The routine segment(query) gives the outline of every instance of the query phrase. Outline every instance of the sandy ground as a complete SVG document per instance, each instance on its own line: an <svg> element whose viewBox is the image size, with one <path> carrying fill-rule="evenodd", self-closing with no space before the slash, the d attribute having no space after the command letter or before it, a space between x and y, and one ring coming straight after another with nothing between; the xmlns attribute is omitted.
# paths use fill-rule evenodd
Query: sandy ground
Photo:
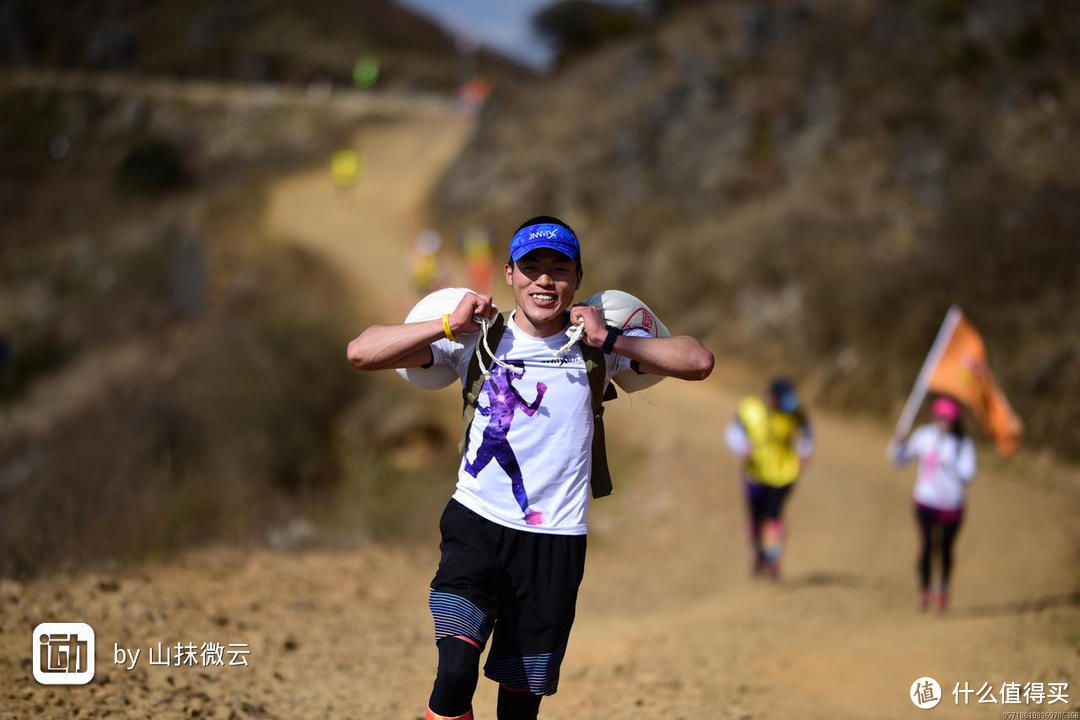
<svg viewBox="0 0 1080 720"><path fill-rule="evenodd" d="M958 546L953 609L942 617L914 611L915 534L910 502L913 473L894 471L883 461L887 430L857 419L815 414L820 450L789 503L791 535L781 582L761 583L749 579L744 513L735 460L723 449L721 430L748 384L745 375L722 361L705 384L666 382L651 391L617 400L607 411L618 493L592 506L588 566L559 693L543 703L541 718L561 719L654 718L904 718L922 715L907 697L913 680L926 674L940 681L946 697L931 713L937 718L1001 718L1006 711L1075 711L1080 701L1080 619L1080 471L1031 456L1005 464L984 453ZM421 718L436 663L425 592L438 558L433 515L430 541L414 547L366 547L285 553L214 548L127 570L0 583L0 717ZM401 288L402 250L420 228L424 192L467 135L469 120L450 114L369 129L361 139L371 170L352 190L337 190L316 170L282 179L273 189L265 220L275 234L314 249L335 262L357 290L351 301L383 297L377 312L397 314L408 300ZM83 621L97 631L96 678L88 686L51 688L35 684L30 669L31 629L42 621ZM250 655L224 656L225 666L151 667L147 654L159 644L245 643ZM1069 705L1002 705L1000 691L1004 683L1069 682ZM974 689L991 684L997 704L956 705L951 690L967 682ZM494 685L482 679L476 698L477 718L494 718ZM431 396L450 427L456 422L456 394L451 389ZM114 664L114 645L142 650L135 670Z"/></svg>

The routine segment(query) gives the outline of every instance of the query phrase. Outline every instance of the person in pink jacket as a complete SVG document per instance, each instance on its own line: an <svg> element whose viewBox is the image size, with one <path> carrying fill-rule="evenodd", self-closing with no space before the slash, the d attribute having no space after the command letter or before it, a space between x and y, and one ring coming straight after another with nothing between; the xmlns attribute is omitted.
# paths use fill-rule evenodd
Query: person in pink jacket
<svg viewBox="0 0 1080 720"><path fill-rule="evenodd" d="M938 612L944 612L948 606L950 576L953 566L953 547L963 519L965 489L975 478L976 464L974 443L963 431L961 405L949 396L939 396L931 405L932 422L916 429L909 437L895 436L888 446L889 459L899 468L918 458L917 478L914 488L914 508L921 541L917 564L920 586L918 598L919 609L926 610L931 604L931 569L933 554L940 553L940 582L937 588L935 607Z"/></svg>

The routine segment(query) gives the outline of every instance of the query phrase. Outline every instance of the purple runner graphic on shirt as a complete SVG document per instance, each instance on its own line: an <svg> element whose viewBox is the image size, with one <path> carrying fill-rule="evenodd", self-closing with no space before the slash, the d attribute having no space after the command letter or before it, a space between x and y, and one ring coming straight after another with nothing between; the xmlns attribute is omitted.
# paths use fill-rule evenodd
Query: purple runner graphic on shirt
<svg viewBox="0 0 1080 720"><path fill-rule="evenodd" d="M494 459L510 478L513 495L521 508L528 525L538 525L543 523L542 513L530 508L524 485L520 466L513 450L508 441L507 436L515 411L520 409L527 417L532 417L539 408L547 388L543 381L536 384L536 399L528 404L512 384L513 380L522 378L525 373L524 364L518 360L508 364L520 369L520 373L497 365L493 368L483 386L488 395L489 403L487 407L477 405L477 412L490 418L488 424L484 430L482 443L477 451L473 462L465 461L465 471L475 477Z"/></svg>

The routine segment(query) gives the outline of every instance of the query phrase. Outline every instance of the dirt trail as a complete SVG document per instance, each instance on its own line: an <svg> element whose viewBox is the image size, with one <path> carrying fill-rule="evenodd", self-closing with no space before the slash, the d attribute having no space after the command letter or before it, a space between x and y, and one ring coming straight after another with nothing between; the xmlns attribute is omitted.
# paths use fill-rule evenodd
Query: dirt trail
<svg viewBox="0 0 1080 720"><path fill-rule="evenodd" d="M1074 710L1080 702L1080 609L1076 567L1080 533L1080 471L1032 457L1005 467L985 454L958 546L954 611L941 618L913 611L914 530L910 507L911 472L893 472L884 461L885 430L862 421L816 413L819 453L790 502L791 540L781 583L761 584L748 580L742 501L735 462L722 446L721 432L744 386L737 371L723 364L703 385L667 381L654 390L613 403L608 413L618 494L593 506L588 566L560 692L543 703L544 718L901 718L921 715L906 696L917 676L932 675L946 688L935 718L998 718L1007 710ZM415 548L366 546L351 551L247 552L217 548L112 575L86 574L0 587L0 713L3 717L240 717L405 719L419 717L436 665L425 593L438 556L432 516L432 542ZM450 115L370 128L360 140L368 155L369 172L352 191L338 191L316 170L284 179L272 191L266 220L275 235L317 251L338 265L357 289L354 299L383 298L377 312L397 314L409 298L401 289L402 249L421 226L423 193L466 136L469 121ZM90 686L48 689L29 679L30 628L42 621L87 621L97 630L97 677ZM249 643L249 667L150 667L145 656L158 643ZM1002 682L1071 682L1069 706L1001 705ZM992 684L999 704L955 707L951 691L955 683ZM135 671L113 665L113 643L143 649ZM482 680L476 704L480 718L493 718L494 687ZM444 390L437 404L454 425L454 392Z"/></svg>

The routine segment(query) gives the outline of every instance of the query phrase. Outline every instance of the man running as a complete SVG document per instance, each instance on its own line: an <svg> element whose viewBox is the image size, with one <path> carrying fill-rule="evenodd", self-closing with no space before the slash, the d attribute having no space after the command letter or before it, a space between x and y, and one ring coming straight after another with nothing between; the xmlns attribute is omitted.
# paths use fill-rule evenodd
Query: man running
<svg viewBox="0 0 1080 720"><path fill-rule="evenodd" d="M725 437L728 446L743 459L742 474L748 502L749 530L753 553L752 574L777 580L786 530L782 515L783 505L814 449L813 434L808 417L790 379L778 377L769 383L764 400L755 396L746 397L739 403L735 418L726 428Z"/></svg>
<svg viewBox="0 0 1080 720"><path fill-rule="evenodd" d="M569 324L584 326L583 342L604 352L606 380L632 366L637 372L697 380L711 373L714 356L696 339L686 336L654 338L642 331L610 329L597 308L572 304L583 275L578 237L566 223L543 215L524 222L512 238L504 278L513 291L515 306L494 356L523 372L493 371L483 386L490 405L479 407L469 428L455 491L441 518L441 559L430 589L429 600L440 661L425 717L471 719L480 656L491 635L492 645L483 671L499 684L497 711L498 720L535 720L542 697L556 692L584 568L594 425L591 389L584 356L578 344L564 356L556 357ZM350 343L347 357L356 368L370 370L443 364L455 368L464 383L478 340L479 326L474 317L493 317L491 297L469 293L443 319L411 324L371 326ZM534 389L514 388L526 373Z"/></svg>

